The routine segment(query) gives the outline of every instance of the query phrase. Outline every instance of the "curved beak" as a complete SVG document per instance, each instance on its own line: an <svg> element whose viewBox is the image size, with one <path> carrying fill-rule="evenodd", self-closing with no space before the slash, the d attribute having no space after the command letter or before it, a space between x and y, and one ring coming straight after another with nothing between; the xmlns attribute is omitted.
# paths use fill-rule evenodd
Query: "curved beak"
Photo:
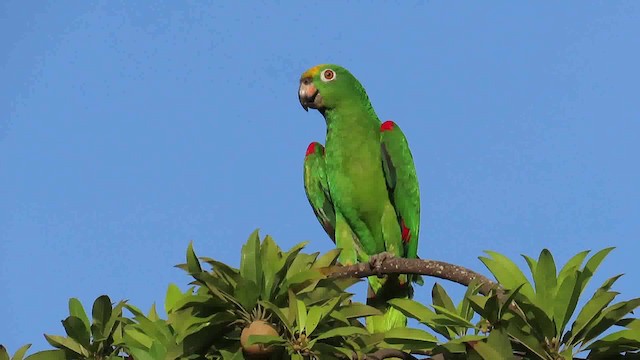
<svg viewBox="0 0 640 360"><path fill-rule="evenodd" d="M321 105L321 97L317 89L310 78L303 78L300 82L298 93L300 103L306 112L309 108L318 109Z"/></svg>

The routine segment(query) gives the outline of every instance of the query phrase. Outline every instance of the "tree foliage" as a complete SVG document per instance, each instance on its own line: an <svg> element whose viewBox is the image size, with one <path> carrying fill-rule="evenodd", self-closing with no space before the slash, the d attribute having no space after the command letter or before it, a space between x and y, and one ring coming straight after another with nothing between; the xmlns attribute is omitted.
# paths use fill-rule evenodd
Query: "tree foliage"
<svg viewBox="0 0 640 360"><path fill-rule="evenodd" d="M304 253L304 242L284 252L268 235L261 240L256 230L242 247L240 268L235 268L209 257L198 257L190 243L186 253L186 262L177 266L193 278L185 292L173 283L169 285L161 315L155 305L146 313L125 301L115 303L106 295L98 297L91 306L90 318L80 301L74 298L69 300L69 316L61 322L66 335L44 335L52 349L25 356L30 345L23 346L11 356L5 348L0 346L0 360L117 359L155 360L160 359L381 359L385 358L482 359L640 359L640 319L630 316L640 304L640 298L616 302L617 292L611 290L619 275L609 278L592 294L585 294L585 289L599 266L612 248L603 249L589 257L588 250L577 254L558 270L551 252L543 250L536 259L524 256L528 268L524 272L511 259L491 250L480 259L497 281L493 283L481 276L472 277L465 283L467 291L459 302L455 303L439 283L433 284L431 305L408 299L392 299L389 304L420 323L418 327L397 328L381 334L371 334L364 328L364 317L380 314L375 308L354 301L349 290L363 275L357 271L343 272L336 278L338 249L322 255ZM417 268L429 260L412 259ZM450 279L460 282L453 274Z"/></svg>

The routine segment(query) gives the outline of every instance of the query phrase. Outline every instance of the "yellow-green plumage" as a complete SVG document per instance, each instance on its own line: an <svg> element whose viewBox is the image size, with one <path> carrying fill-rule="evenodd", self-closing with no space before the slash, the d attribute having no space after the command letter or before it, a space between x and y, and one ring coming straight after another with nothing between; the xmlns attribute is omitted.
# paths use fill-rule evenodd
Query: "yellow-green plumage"
<svg viewBox="0 0 640 360"><path fill-rule="evenodd" d="M401 257L416 257L419 225L419 190L412 157L404 136L394 123L388 122L381 124L364 89L357 79L345 69L336 65L319 65L302 74L299 96L302 106L318 109L324 117L327 125L326 147L324 153L324 174L328 191L326 195L333 207L335 215L335 227L324 227L342 251L339 260L344 265L369 260L371 256L385 252ZM406 317L399 312L386 306L386 301L393 297L408 297L411 291L410 283L406 281L406 276L387 276L382 279L370 277L371 295L368 302L382 309L386 315L369 319L366 326L374 332L385 331L389 328L406 325ZM307 168L314 169L307 157L305 161L305 188L314 212L318 213L318 193L310 193L307 183L309 178L314 178L313 171L307 173ZM315 156L312 161L323 158Z"/></svg>

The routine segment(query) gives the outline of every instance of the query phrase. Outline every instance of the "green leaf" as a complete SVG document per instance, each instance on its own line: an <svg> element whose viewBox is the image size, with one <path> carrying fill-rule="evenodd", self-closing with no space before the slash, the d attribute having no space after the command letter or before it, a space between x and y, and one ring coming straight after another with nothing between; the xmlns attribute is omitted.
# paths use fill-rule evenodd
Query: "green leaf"
<svg viewBox="0 0 640 360"><path fill-rule="evenodd" d="M584 337L585 342L590 341L607 330L625 316L640 306L640 298L636 298L631 300L618 303L610 306L602 312L602 313L592 324L587 331Z"/></svg>
<svg viewBox="0 0 640 360"><path fill-rule="evenodd" d="M350 326L342 327L335 328L325 332L313 340L316 341L333 337L340 336L350 336L359 334L364 335L370 334L366 330L360 327Z"/></svg>
<svg viewBox="0 0 640 360"><path fill-rule="evenodd" d="M583 333L585 329L601 312L618 294L617 292L597 292L593 296L582 308L572 326L571 331L572 336L568 343L571 344L575 344L574 339L580 342L580 337Z"/></svg>
<svg viewBox="0 0 640 360"><path fill-rule="evenodd" d="M254 282L257 286L255 290L259 295L262 291L263 278L262 269L262 263L260 257L260 240L257 228L249 237L247 241L243 246L241 252L240 273L243 278Z"/></svg>
<svg viewBox="0 0 640 360"><path fill-rule="evenodd" d="M572 273L567 273L564 277L557 290L554 303L553 316L556 327L556 334L562 334L575 309L571 300L574 295L574 293L578 291L577 286L578 272L574 272Z"/></svg>
<svg viewBox="0 0 640 360"><path fill-rule="evenodd" d="M74 316L70 316L63 320L62 323L65 331L69 337L76 341L85 348L89 348L91 343L90 337L91 337L89 329L85 327L84 322L79 318Z"/></svg>
<svg viewBox="0 0 640 360"><path fill-rule="evenodd" d="M318 269L335 265L338 257L340 253L340 249L335 248L327 252L321 256L316 260L312 266L312 268Z"/></svg>
<svg viewBox="0 0 640 360"><path fill-rule="evenodd" d="M558 275L558 282L561 283L564 279L566 277L572 274L577 272L581 265L584 260L590 251L586 250L575 255L563 266Z"/></svg>
<svg viewBox="0 0 640 360"><path fill-rule="evenodd" d="M473 324L455 312L450 311L447 309L436 305L432 305L438 314L442 315L452 321L451 324L457 326L468 328L473 328L474 326Z"/></svg>
<svg viewBox="0 0 640 360"><path fill-rule="evenodd" d="M430 333L420 329L406 328L395 328L388 330L385 334L384 341L391 343L401 343L406 340L418 341L425 342L433 343L437 343L437 339Z"/></svg>
<svg viewBox="0 0 640 360"><path fill-rule="evenodd" d="M257 290L257 286L252 280L248 280L244 278L242 278L238 281L238 285L235 289L234 296L244 309L250 312L254 308L256 304L260 294Z"/></svg>
<svg viewBox="0 0 640 360"><path fill-rule="evenodd" d="M446 292L445 289L436 282L433 286L432 290L432 294L433 304L446 309L452 312L456 312L456 309L451 299Z"/></svg>
<svg viewBox="0 0 640 360"><path fill-rule="evenodd" d="M505 329L497 328L492 330L488 337L486 342L479 341L477 342L469 342L470 346L481 355L483 359L487 360L508 359L513 359L513 353L509 339Z"/></svg>
<svg viewBox="0 0 640 360"><path fill-rule="evenodd" d="M307 312L306 307L303 301L299 299L296 298L295 301L296 301L297 315L297 321L300 331L304 331L306 324L307 316Z"/></svg>
<svg viewBox="0 0 640 360"><path fill-rule="evenodd" d="M26 344L21 347L15 352L11 358L11 360L21 360L25 357L24 356L28 350L31 346L31 344ZM0 345L0 359L2 359L2 354L3 350L7 357L6 360L9 360L8 355L4 349L4 347Z"/></svg>
<svg viewBox="0 0 640 360"><path fill-rule="evenodd" d="M538 359L548 359L547 352L541 341L530 333L531 329L529 325L520 317L515 317L507 322L507 331L509 335L515 339L534 354L538 356Z"/></svg>
<svg viewBox="0 0 640 360"><path fill-rule="evenodd" d="M311 335L318 325L320 321L323 316L323 310L321 306L312 306L309 310L307 318L306 331L307 336Z"/></svg>
<svg viewBox="0 0 640 360"><path fill-rule="evenodd" d="M300 271L288 278L287 282L287 286L291 286L297 284L303 283L307 281L318 280L327 277L319 271L315 269L312 270L308 270Z"/></svg>
<svg viewBox="0 0 640 360"><path fill-rule="evenodd" d="M188 245L186 257L187 261L187 268L189 273L193 275L202 272L202 268L193 248L193 241L190 241L189 245Z"/></svg>
<svg viewBox="0 0 640 360"><path fill-rule="evenodd" d="M553 316L554 297L556 292L557 281L556 274L556 268L554 260L549 250L543 249L540 254L534 275L534 279L536 290L536 303L549 317Z"/></svg>
<svg viewBox="0 0 640 360"><path fill-rule="evenodd" d="M371 306L360 303L354 302L350 304L342 307L339 311L342 315L348 319L353 318L365 317L366 316L381 315L382 313L381 311Z"/></svg>
<svg viewBox="0 0 640 360"><path fill-rule="evenodd" d="M167 350L165 346L163 346L160 342L156 341L154 341L150 349L149 350L149 356L150 354L153 359L165 359L167 354Z"/></svg>
<svg viewBox="0 0 640 360"><path fill-rule="evenodd" d="M91 325L91 324L87 315L80 301L76 298L71 298L69 301L68 308L69 306L69 312L71 316L74 316L82 320L86 328L86 329L90 329Z"/></svg>
<svg viewBox="0 0 640 360"><path fill-rule="evenodd" d="M309 270L315 261L319 253L310 254L298 253L290 264L286 274L286 279L288 280L295 275L302 271ZM313 270L314 272L319 273L317 270Z"/></svg>
<svg viewBox="0 0 640 360"><path fill-rule="evenodd" d="M105 331L104 337L106 338L110 336L115 330L119 323L122 316L122 309L126 303L125 301L120 301L112 310L108 321L104 326L104 333ZM94 338L94 342L99 340L96 338Z"/></svg>
<svg viewBox="0 0 640 360"><path fill-rule="evenodd" d="M215 276L219 278L230 287L235 287L239 278L241 277L239 270L229 266L227 264L220 262L208 257L200 257L200 260L205 262L212 267L212 272Z"/></svg>
<svg viewBox="0 0 640 360"><path fill-rule="evenodd" d="M491 272L499 283L506 289L514 289L525 283L520 292L529 299L535 299L533 288L522 272L515 263L503 255L492 251L484 251L493 258L480 257L480 259Z"/></svg>
<svg viewBox="0 0 640 360"><path fill-rule="evenodd" d="M488 309L486 309L488 301L490 297L481 295L471 295L466 297L468 298L470 307L481 316L486 319L490 319L491 317L489 313Z"/></svg>
<svg viewBox="0 0 640 360"><path fill-rule="evenodd" d="M614 249L614 247L610 247L599 251L590 258L587 262L579 277L578 282L580 284L580 288L581 292L582 292L597 269L606 256Z"/></svg>
<svg viewBox="0 0 640 360"><path fill-rule="evenodd" d="M11 360L9 357L9 355L6 349L3 345L0 345L0 360Z"/></svg>
<svg viewBox="0 0 640 360"><path fill-rule="evenodd" d="M469 297L473 295L477 294L481 286L478 279L473 279L469 284L462 299L458 305L456 309L458 314L459 314L464 318L469 321L473 318L474 312L470 305Z"/></svg>
<svg viewBox="0 0 640 360"><path fill-rule="evenodd" d="M409 317L416 319L421 322L424 323L430 322L436 316L435 312L430 309L424 305L414 300L408 299L404 299L396 298L388 301L389 305L397 309Z"/></svg>
<svg viewBox="0 0 640 360"><path fill-rule="evenodd" d="M531 274L535 274L537 265L537 261L529 256L522 254L521 256L524 258L530 270Z"/></svg>
<svg viewBox="0 0 640 360"><path fill-rule="evenodd" d="M267 235L263 240L260 251L260 256L262 263L262 268L264 279L264 285L262 289L262 297L269 300L274 292L276 283L276 275L279 270L282 257L282 253L280 249L274 241L271 236Z"/></svg>
<svg viewBox="0 0 640 360"><path fill-rule="evenodd" d="M95 300L93 304L92 311L93 323L94 327L92 327L93 333L93 338L101 338L106 337L105 329L105 325L108 321L111 316L112 312L112 304L110 298L106 295L102 295Z"/></svg>
<svg viewBox="0 0 640 360"><path fill-rule="evenodd" d="M27 357L25 360L64 360L67 358L64 351L62 350L47 350L45 351L41 351L33 354Z"/></svg>
<svg viewBox="0 0 640 360"><path fill-rule="evenodd" d="M168 314L174 310L174 307L179 300L184 296L182 292L178 286L174 283L170 283L168 287L167 292L165 298L165 312Z"/></svg>
<svg viewBox="0 0 640 360"><path fill-rule="evenodd" d="M612 286L623 274L619 274L608 279L603 283L597 291L609 291Z"/></svg>
<svg viewBox="0 0 640 360"><path fill-rule="evenodd" d="M144 349L146 350L150 349L153 343L153 339L139 330L135 328L127 326L124 331L125 337L125 341L127 344L131 344L138 348Z"/></svg>
<svg viewBox="0 0 640 360"><path fill-rule="evenodd" d="M130 349L131 354L134 359L137 360L159 360L155 358L148 352L150 351L146 349L132 348L134 349Z"/></svg>
<svg viewBox="0 0 640 360"><path fill-rule="evenodd" d="M519 302L518 304L523 311L525 312L527 321L530 325L533 328L541 335L550 339L556 336L555 330L555 326L551 318L552 314L551 315L547 314L544 310L534 304L532 304L525 302Z"/></svg>
<svg viewBox="0 0 640 360"><path fill-rule="evenodd" d="M242 349L240 349L234 353L221 349L220 352L222 356L222 360L243 360L245 359L242 352Z"/></svg>
<svg viewBox="0 0 640 360"><path fill-rule="evenodd" d="M50 335L44 334L45 338L49 344L57 348L62 349L66 349L77 354L85 357L89 357L89 351L77 342L75 340L61 336L55 335Z"/></svg>
<svg viewBox="0 0 640 360"><path fill-rule="evenodd" d="M286 340L279 336L269 335L250 335L248 338L248 345L259 344L269 345L278 344L285 344Z"/></svg>
<svg viewBox="0 0 640 360"><path fill-rule="evenodd" d="M276 315L285 326L290 333L293 333L292 329L293 327L292 321L282 312L282 310L272 303L268 301L260 301L260 304L271 311L272 313Z"/></svg>

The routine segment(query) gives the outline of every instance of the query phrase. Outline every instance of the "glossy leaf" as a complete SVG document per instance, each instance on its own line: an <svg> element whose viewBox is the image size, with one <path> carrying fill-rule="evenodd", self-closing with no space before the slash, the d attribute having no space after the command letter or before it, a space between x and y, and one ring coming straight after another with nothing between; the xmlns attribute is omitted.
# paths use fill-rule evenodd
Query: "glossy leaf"
<svg viewBox="0 0 640 360"><path fill-rule="evenodd" d="M513 353L507 333L502 329L498 328L491 331L485 343L484 341L471 342L469 343L471 347L481 355L483 359L487 360L504 359L513 359Z"/></svg>
<svg viewBox="0 0 640 360"><path fill-rule="evenodd" d="M433 286L432 290L432 294L433 304L446 309L451 312L456 312L456 309L451 299L448 295L443 287L436 282Z"/></svg>
<svg viewBox="0 0 640 360"><path fill-rule="evenodd" d="M106 338L107 334L105 332L105 325L111 317L112 311L112 306L110 298L105 295L100 296L94 301L92 309L93 325L92 327L93 337L97 339L102 339Z"/></svg>
<svg viewBox="0 0 640 360"><path fill-rule="evenodd" d="M196 274L202 272L202 268L193 248L193 241L191 241L188 246L186 255L187 265L187 269L190 274Z"/></svg>
<svg viewBox="0 0 640 360"><path fill-rule="evenodd" d="M71 298L68 305L69 309L69 314L78 318L81 319L84 324L86 329L90 329L91 324L87 315L80 301L76 298Z"/></svg>
<svg viewBox="0 0 640 360"><path fill-rule="evenodd" d="M81 345L88 349L90 346L91 339L90 329L86 328L83 321L77 317L73 316L69 316L64 320L62 322L65 331L69 337L76 341Z"/></svg>
<svg viewBox="0 0 640 360"><path fill-rule="evenodd" d="M242 277L236 286L234 295L235 299L241 304L243 308L250 312L254 308L257 303L260 293L257 291L258 287L252 280L248 280Z"/></svg>
<svg viewBox="0 0 640 360"><path fill-rule="evenodd" d="M28 350L31 346L31 344L26 344L21 347L15 352L11 358L11 360L23 360L24 356ZM5 348L0 345L0 347L4 349ZM2 353L0 350L0 354ZM0 357L1 359L1 355Z"/></svg>
<svg viewBox="0 0 640 360"><path fill-rule="evenodd" d="M503 255L492 251L484 251L493 258L480 257L480 259L487 267L502 286L507 289L513 289L523 284L525 284L522 288L521 293L529 299L535 299L532 286L522 272L515 263Z"/></svg>
<svg viewBox="0 0 640 360"><path fill-rule="evenodd" d="M313 340L320 340L340 336L350 336L359 334L362 335L367 335L368 333L366 330L360 327L350 326L340 327L329 330L321 334Z"/></svg>
<svg viewBox="0 0 640 360"><path fill-rule="evenodd" d="M557 290L553 307L553 317L555 321L556 329L556 334L562 334L573 313L574 308L572 305L572 298L578 290L577 287L578 272L574 272L564 276L562 283L560 283Z"/></svg>
<svg viewBox="0 0 640 360"><path fill-rule="evenodd" d="M89 351L80 344L71 338L67 338L62 336L54 335L50 335L44 334L45 338L49 344L57 348L62 349L66 349L77 354L85 357L89 357Z"/></svg>
<svg viewBox="0 0 640 360"><path fill-rule="evenodd" d="M240 275L245 279L253 281L256 285L255 291L261 294L263 281L262 264L260 257L260 240L258 230L255 230L249 237L247 241L243 246L241 252L240 271Z"/></svg>
<svg viewBox="0 0 640 360"><path fill-rule="evenodd" d="M562 268L558 274L558 282L562 282L565 277L579 270L584 260L590 251L589 250L585 250L573 256Z"/></svg>
<svg viewBox="0 0 640 360"><path fill-rule="evenodd" d="M607 291L594 294L592 298L584 305L573 324L571 331L572 337L569 343L573 343L573 339L581 339L576 337L581 335L585 329L601 312L619 293Z"/></svg>
<svg viewBox="0 0 640 360"><path fill-rule="evenodd" d="M248 343L249 345L258 344L270 345L277 344L285 344L286 340L279 336L269 335L250 335L248 338Z"/></svg>
<svg viewBox="0 0 640 360"><path fill-rule="evenodd" d="M420 329L406 328L394 328L387 331L384 338L386 342L393 343L397 343L406 340L420 341L423 342L437 343L437 339L430 333L426 331Z"/></svg>
<svg viewBox="0 0 640 360"><path fill-rule="evenodd" d="M628 301L624 301L610 306L602 312L602 314L589 326L584 338L584 342L589 342L607 330L625 316L640 306L640 298L636 298Z"/></svg>
<svg viewBox="0 0 640 360"><path fill-rule="evenodd" d="M66 360L67 358L65 352L62 350L47 350L45 351L41 351L33 354L25 358L25 360Z"/></svg>
<svg viewBox="0 0 640 360"><path fill-rule="evenodd" d="M546 314L553 314L554 297L556 292L557 283L555 262L549 250L543 249L540 254L534 274L533 274L536 291L536 303Z"/></svg>
<svg viewBox="0 0 640 360"><path fill-rule="evenodd" d="M361 317L377 315L382 315L381 311L371 306L364 304L355 302L348 305L344 306L340 309L340 313L349 319L352 318L357 318Z"/></svg>
<svg viewBox="0 0 640 360"><path fill-rule="evenodd" d="M183 294L179 287L175 283L169 284L165 298L165 312L168 314L174 309L175 305L179 300L183 298Z"/></svg>
<svg viewBox="0 0 640 360"><path fill-rule="evenodd" d="M582 292L597 269L600 265L604 259L615 247L610 247L599 251L590 258L585 265L584 269L582 271L578 281L580 285L580 290Z"/></svg>

